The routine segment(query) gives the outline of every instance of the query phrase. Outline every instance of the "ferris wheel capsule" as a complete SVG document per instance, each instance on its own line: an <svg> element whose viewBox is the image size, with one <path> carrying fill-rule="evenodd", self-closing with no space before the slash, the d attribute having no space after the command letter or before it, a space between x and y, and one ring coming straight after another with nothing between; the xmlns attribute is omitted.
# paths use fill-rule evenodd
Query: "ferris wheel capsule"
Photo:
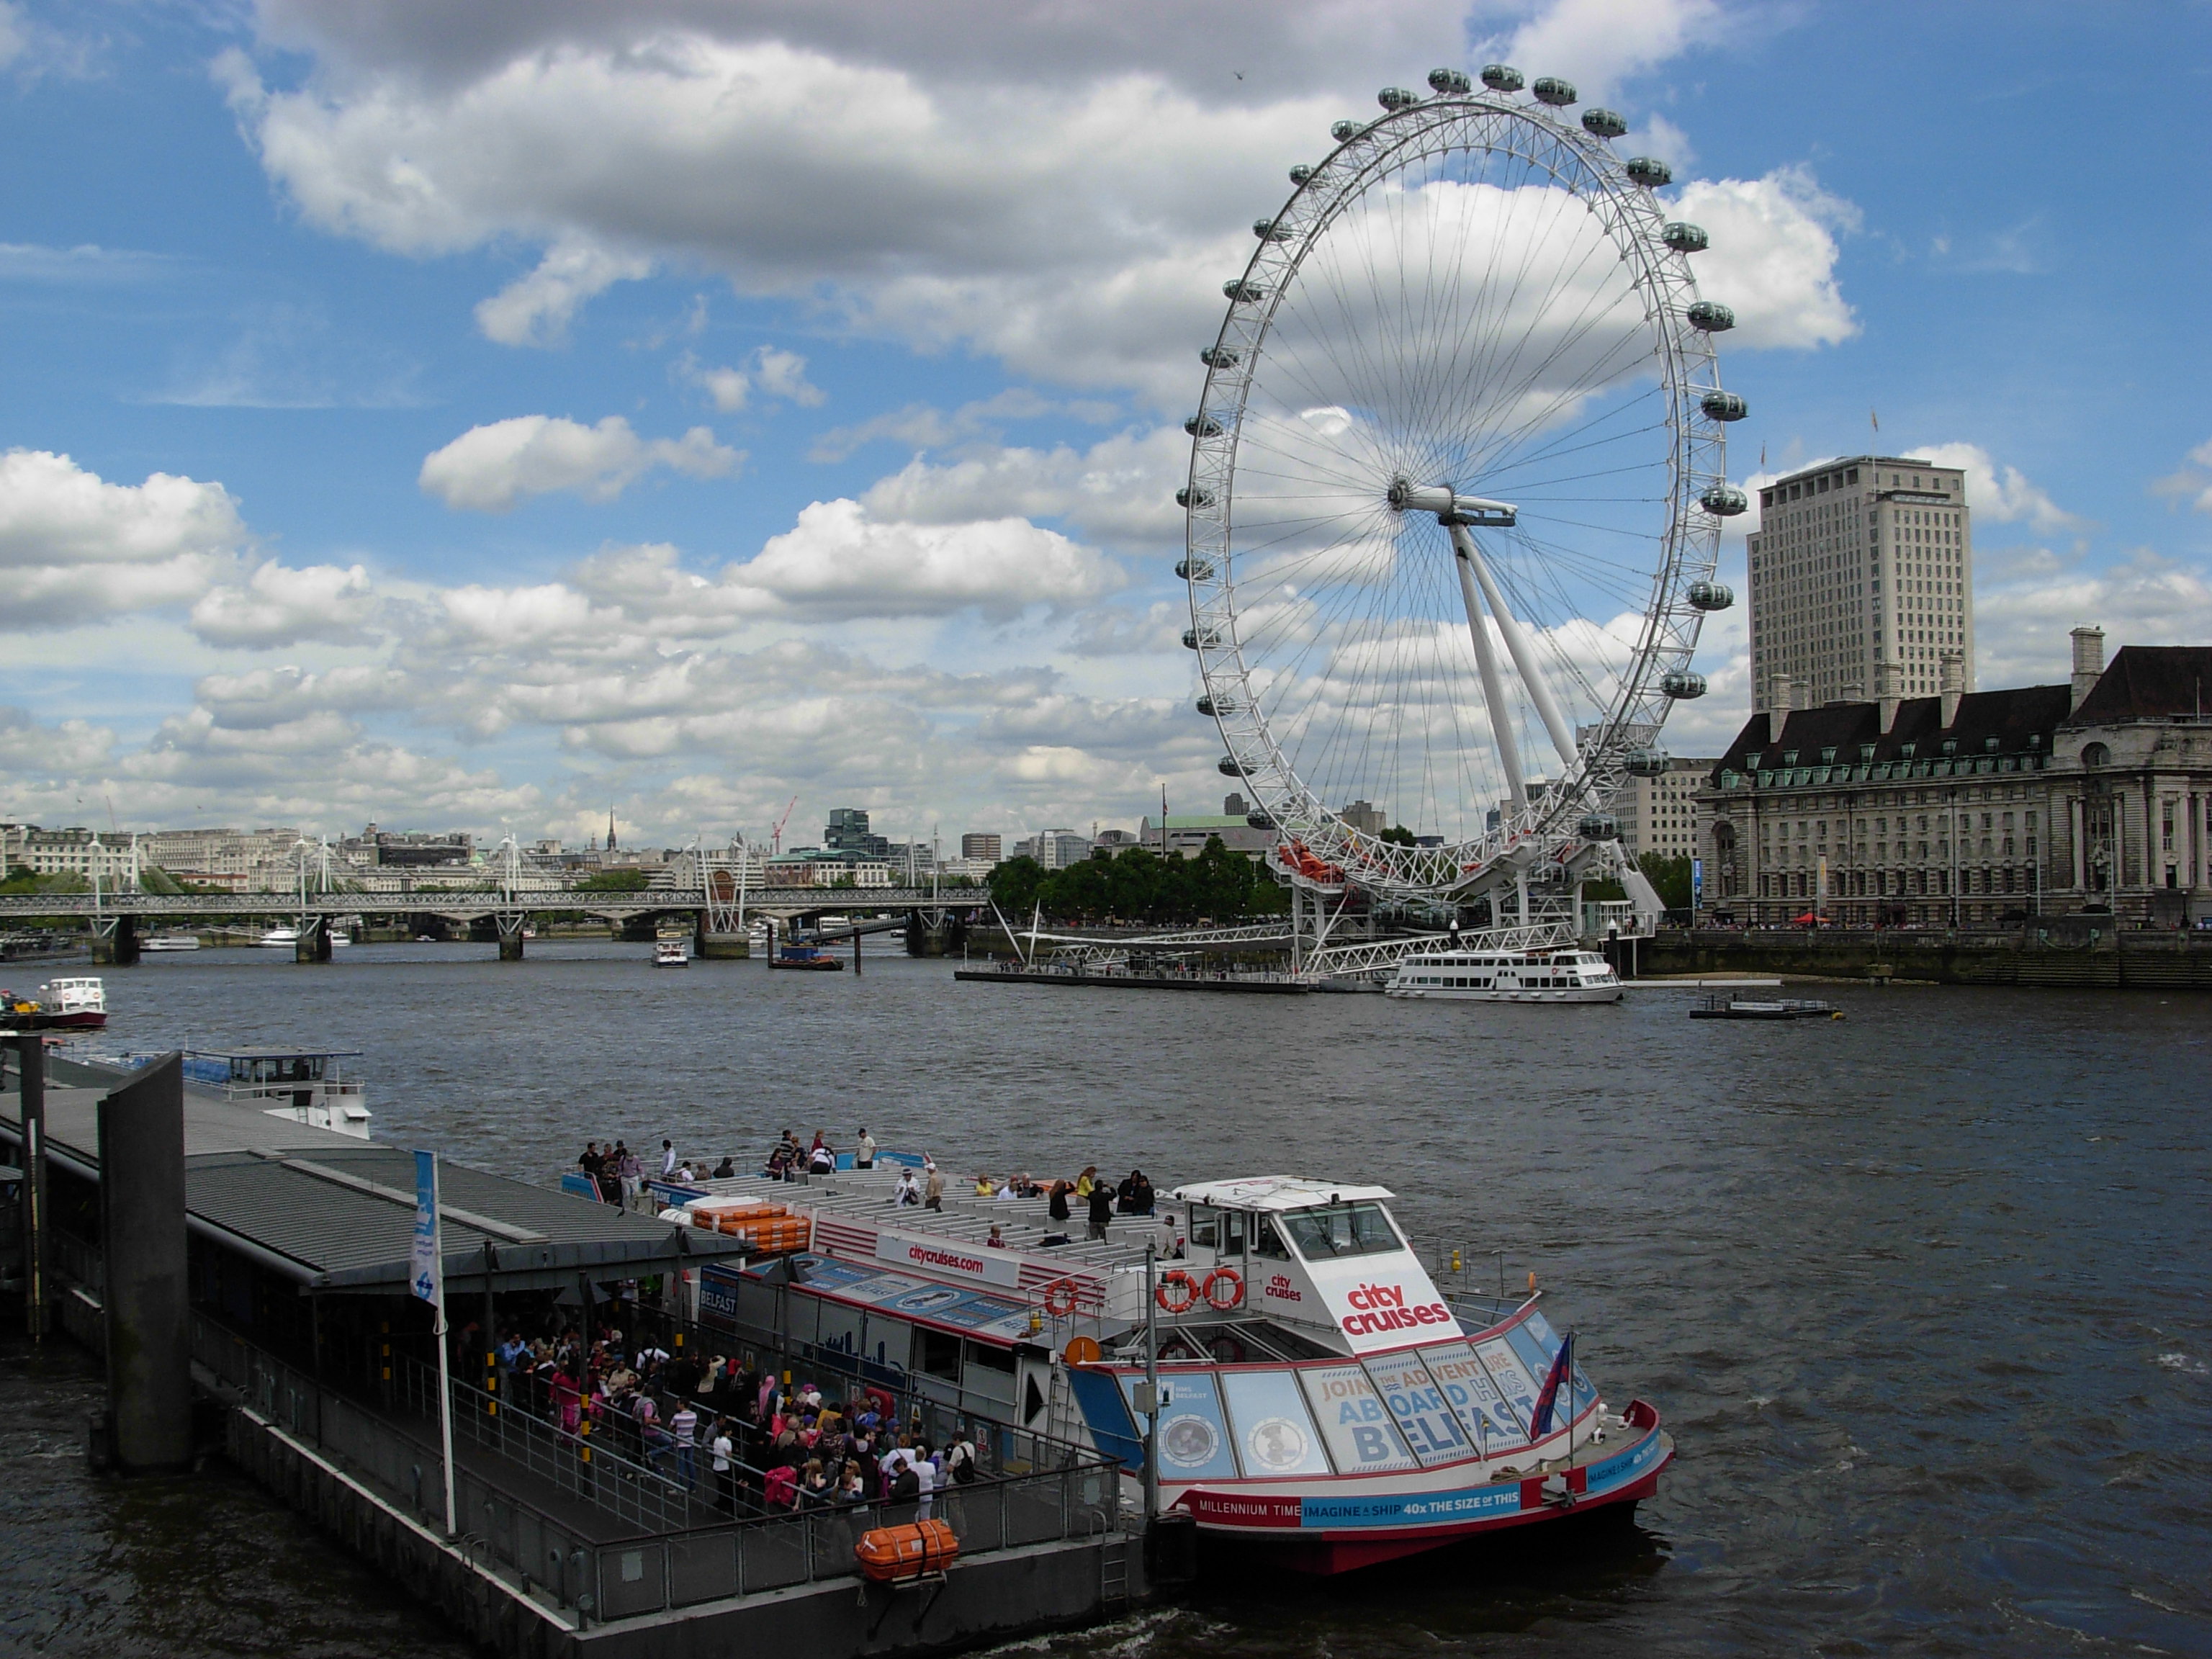
<svg viewBox="0 0 2212 1659"><path fill-rule="evenodd" d="M1348 141L1364 130L1364 124L1353 119L1342 119L1333 124L1330 129L1331 137L1340 143Z"/></svg>
<svg viewBox="0 0 2212 1659"><path fill-rule="evenodd" d="M1212 506L1214 499L1212 494L1201 488L1185 487L1177 490L1175 496L1176 506L1189 509L1194 508L1201 509Z"/></svg>
<svg viewBox="0 0 2212 1659"><path fill-rule="evenodd" d="M1664 226L1662 232L1662 240L1668 248L1685 254L1706 251L1710 246L1709 234L1701 227L1686 222L1670 222Z"/></svg>
<svg viewBox="0 0 2212 1659"><path fill-rule="evenodd" d="M1188 557L1178 562L1175 568L1177 577L1187 581L1206 581L1212 578L1214 568L1212 561L1201 558L1196 559Z"/></svg>
<svg viewBox="0 0 2212 1659"><path fill-rule="evenodd" d="M1747 498L1743 491L1728 484L1717 483L1705 489L1699 496L1699 504L1709 513L1717 517L1735 517L1747 511Z"/></svg>
<svg viewBox="0 0 2212 1659"><path fill-rule="evenodd" d="M1629 750L1624 759L1624 767L1632 775L1641 777L1654 777L1665 775L1672 768L1671 757L1664 750L1647 746Z"/></svg>
<svg viewBox="0 0 2212 1659"><path fill-rule="evenodd" d="M1240 360L1240 354L1233 349L1217 345L1203 348L1199 353L1200 360L1211 368L1224 369L1235 367Z"/></svg>
<svg viewBox="0 0 2212 1659"><path fill-rule="evenodd" d="M1691 304L1686 310L1685 315L1692 325L1710 333L1723 332L1735 326L1735 316L1731 308L1716 302L1700 300Z"/></svg>
<svg viewBox="0 0 2212 1659"><path fill-rule="evenodd" d="M1309 181L1316 170L1309 164L1297 164L1289 170L1289 178L1293 185L1302 186Z"/></svg>
<svg viewBox="0 0 2212 1659"><path fill-rule="evenodd" d="M1704 696L1708 688L1705 676L1686 670L1674 670L1662 675L1660 688L1668 697L1685 701Z"/></svg>
<svg viewBox="0 0 2212 1659"><path fill-rule="evenodd" d="M1566 107L1577 101L1577 88L1572 82L1559 77L1546 76L1537 79L1532 88L1533 94L1538 101L1553 107Z"/></svg>
<svg viewBox="0 0 2212 1659"><path fill-rule="evenodd" d="M1210 416L1200 415L1189 417L1182 425L1186 433L1194 437L1212 437L1219 435L1224 429L1219 422Z"/></svg>
<svg viewBox="0 0 2212 1659"><path fill-rule="evenodd" d="M1426 77L1428 85L1438 95L1464 95L1472 91L1472 79L1465 71L1451 67L1441 67L1431 70Z"/></svg>
<svg viewBox="0 0 2212 1659"><path fill-rule="evenodd" d="M1525 83L1521 72L1511 66L1493 63L1484 67L1480 72L1480 78L1486 87L1494 92L1511 94L1521 90Z"/></svg>
<svg viewBox="0 0 2212 1659"><path fill-rule="evenodd" d="M1584 129L1594 136L1608 140L1616 139L1625 135L1627 130L1626 123L1622 116L1612 110L1593 106L1583 112L1580 121Z"/></svg>
<svg viewBox="0 0 2212 1659"><path fill-rule="evenodd" d="M1709 580L1691 583L1685 594L1692 606L1698 611L1711 613L1732 608L1734 599L1732 589L1724 584Z"/></svg>
<svg viewBox="0 0 2212 1659"><path fill-rule="evenodd" d="M1611 814L1593 813L1583 816L1579 821L1577 830L1583 841L1594 842L1601 842L1618 840L1620 833L1619 820Z"/></svg>
<svg viewBox="0 0 2212 1659"><path fill-rule="evenodd" d="M1671 169L1665 162L1652 157L1633 157L1626 164L1625 172L1632 182L1648 190L1657 190L1671 183L1672 176Z"/></svg>
<svg viewBox="0 0 2212 1659"><path fill-rule="evenodd" d="M1390 87L1381 89L1377 95L1378 104L1386 111L1394 112L1420 101L1417 94L1407 88Z"/></svg>
<svg viewBox="0 0 2212 1659"><path fill-rule="evenodd" d="M1748 413L1747 402L1739 394L1716 389L1705 392L1699 400L1699 406L1709 418L1719 422L1731 422L1746 418Z"/></svg>

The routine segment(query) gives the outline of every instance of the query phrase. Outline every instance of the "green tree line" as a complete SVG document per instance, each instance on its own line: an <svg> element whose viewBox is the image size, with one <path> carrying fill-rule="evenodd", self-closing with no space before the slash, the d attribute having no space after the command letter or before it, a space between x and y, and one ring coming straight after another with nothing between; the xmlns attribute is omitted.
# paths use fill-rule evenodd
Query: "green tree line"
<svg viewBox="0 0 2212 1659"><path fill-rule="evenodd" d="M1227 851L1218 836L1212 836L1196 858L1164 857L1142 848L1129 848L1111 857L1101 854L1066 868L1048 872L1033 857L1020 856L999 866L988 883L993 899L1009 922L1019 926L1040 908L1046 919L1060 922L1170 924L1217 922L1287 911L1287 894L1255 860Z"/></svg>

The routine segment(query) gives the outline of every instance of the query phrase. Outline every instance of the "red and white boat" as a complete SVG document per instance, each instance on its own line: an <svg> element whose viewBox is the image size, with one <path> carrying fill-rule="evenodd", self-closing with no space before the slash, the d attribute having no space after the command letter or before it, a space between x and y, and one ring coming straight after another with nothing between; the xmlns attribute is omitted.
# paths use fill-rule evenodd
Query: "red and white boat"
<svg viewBox="0 0 2212 1659"><path fill-rule="evenodd" d="M787 1184L746 1177L655 1190L673 1206L742 1194L772 1199L809 1222L805 1244L778 1260L703 1268L695 1278L700 1318L735 1333L772 1334L799 1359L1030 1431L1089 1443L1121 1465L1132 1507L1140 1502L1150 1405L1157 1402L1158 1504L1191 1515L1203 1535L1261 1547L1287 1567L1331 1574L1433 1548L1479 1534L1552 1522L1606 1505L1626 1510L1652 1493L1674 1449L1653 1407L1639 1400L1616 1412L1603 1402L1540 1306L1540 1293L1499 1298L1439 1286L1396 1225L1388 1189L1278 1176L1194 1183L1175 1189L1155 1218L1117 1216L1102 1243L1071 1237L1040 1201L948 1193L942 1212L896 1204L890 1167ZM1146 1263L1146 1243L1182 1254Z"/></svg>
<svg viewBox="0 0 2212 1659"><path fill-rule="evenodd" d="M35 999L0 992L0 1022L27 1030L97 1030L105 1028L108 1016L102 979L96 976L58 977L42 985Z"/></svg>

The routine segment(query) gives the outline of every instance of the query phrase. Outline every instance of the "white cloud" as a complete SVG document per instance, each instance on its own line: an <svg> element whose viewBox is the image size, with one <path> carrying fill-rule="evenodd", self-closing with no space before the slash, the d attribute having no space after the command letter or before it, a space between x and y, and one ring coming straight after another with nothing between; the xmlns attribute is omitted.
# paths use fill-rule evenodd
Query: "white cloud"
<svg viewBox="0 0 2212 1659"><path fill-rule="evenodd" d="M781 348L763 344L744 360L747 366L705 368L689 359L683 366L684 376L707 391L719 410L727 413L745 409L756 391L765 398L787 400L802 406L817 407L826 400L826 394L805 380L806 358Z"/></svg>
<svg viewBox="0 0 2212 1659"><path fill-rule="evenodd" d="M7 603L0 608L0 628L20 629L76 624L120 611L150 609L193 600L233 569L247 538L235 501L220 484L156 472L140 485L111 484L62 454L16 448L0 457L0 571L6 572Z"/></svg>
<svg viewBox="0 0 2212 1659"><path fill-rule="evenodd" d="M638 280L652 273L651 260L622 254L575 237L563 237L549 247L535 269L478 304L474 312L480 329L489 339L511 346L550 346L564 343L571 319L581 304L621 280Z"/></svg>
<svg viewBox="0 0 2212 1659"><path fill-rule="evenodd" d="M1692 258L1701 295L1732 307L1737 325L1723 343L1749 347L1808 348L1838 343L1858 332L1858 325L1835 279L1838 235L1856 230L1861 219L1856 207L1826 191L1803 168L1785 167L1753 179L1692 180L1680 190L1673 216L1702 225L1711 234L1711 248Z"/></svg>
<svg viewBox="0 0 2212 1659"><path fill-rule="evenodd" d="M419 486L454 508L504 514L526 495L568 490L592 501L611 501L645 472L664 466L696 479L726 476L742 464L741 453L718 444L706 427L693 427L679 439L641 440L623 416L611 416L589 427L567 418L533 415L477 426L426 458L419 472Z"/></svg>
<svg viewBox="0 0 2212 1659"><path fill-rule="evenodd" d="M2172 474L2157 480L2153 486L2153 493L2186 501L2197 512L2212 513L2212 439L2190 451L2182 467Z"/></svg>
<svg viewBox="0 0 2212 1659"><path fill-rule="evenodd" d="M1537 15L1519 25L1503 50L1505 60L1521 68L1531 80L1542 74L1574 79L1585 100L1682 52L1686 47L1720 40L1730 20L1716 0L1554 0Z"/></svg>
<svg viewBox="0 0 2212 1659"><path fill-rule="evenodd" d="M193 632L211 644L267 648L315 640L351 644L362 639L378 609L378 599L364 567L323 565L295 569L271 560L260 564L244 584L216 588L203 595L192 608L189 622Z"/></svg>
<svg viewBox="0 0 2212 1659"><path fill-rule="evenodd" d="M112 732L76 718L49 726L40 724L30 712L17 707L0 706L0 778L30 776L70 778L106 764L114 740Z"/></svg>
<svg viewBox="0 0 2212 1659"><path fill-rule="evenodd" d="M1964 441L1908 447L1903 453L1965 471L1967 503L1977 522L2021 523L2043 535L2086 528L2087 520L2060 507L2044 489L2029 480L2018 468L1996 462L1983 447Z"/></svg>
<svg viewBox="0 0 2212 1659"><path fill-rule="evenodd" d="M934 464L918 457L899 472L878 482L863 498L868 508L885 517L930 523L952 522L1010 514L1030 518L1065 518L1091 536L1155 544L1180 541L1185 515L1172 497L1188 470L1190 440L1170 427L1115 434L1082 452L1063 444L1049 449L990 447L950 464Z"/></svg>
<svg viewBox="0 0 2212 1659"><path fill-rule="evenodd" d="M1984 688L2060 682L2070 670L2069 630L2091 623L2106 629L2108 652L2125 644L2166 645L2200 644L2212 636L2212 570L2173 561L2142 548L2114 564L2091 569L2074 557L2036 549L2036 556L2017 559L2002 580L1978 583L1975 599L1978 679Z"/></svg>

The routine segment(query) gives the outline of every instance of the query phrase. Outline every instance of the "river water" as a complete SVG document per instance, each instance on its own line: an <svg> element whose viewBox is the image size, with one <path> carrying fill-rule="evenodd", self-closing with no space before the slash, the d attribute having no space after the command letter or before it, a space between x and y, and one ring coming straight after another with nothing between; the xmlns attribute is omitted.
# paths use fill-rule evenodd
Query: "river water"
<svg viewBox="0 0 2212 1659"><path fill-rule="evenodd" d="M298 1045L362 1049L378 1137L550 1182L592 1137L756 1157L784 1126L934 1152L951 1171L1145 1168L1158 1183L1222 1173L1300 1172L1387 1183L1413 1231L1539 1284L1610 1401L1652 1400L1679 1440L1680 1458L1633 1527L1608 1537L1449 1552L1333 1583L1218 1583L1180 1607L1038 1647L1099 1659L1316 1659L1327 1655L2212 1654L2212 1002L2179 994L1835 988L1844 1022L1691 1023L1686 993L1644 992L1611 1009L1398 1004L1377 996L1240 997L954 983L949 965L870 952L864 975L771 974L757 960L654 972L641 945L533 943L527 963L499 964L487 945L359 946L311 969L277 952L205 951L108 972L111 1047ZM231 1474L138 1488L92 1483L74 1451L96 1374L66 1352L37 1359L0 1352L0 1501L8 1526L0 1644L58 1655L459 1654L438 1625Z"/></svg>

